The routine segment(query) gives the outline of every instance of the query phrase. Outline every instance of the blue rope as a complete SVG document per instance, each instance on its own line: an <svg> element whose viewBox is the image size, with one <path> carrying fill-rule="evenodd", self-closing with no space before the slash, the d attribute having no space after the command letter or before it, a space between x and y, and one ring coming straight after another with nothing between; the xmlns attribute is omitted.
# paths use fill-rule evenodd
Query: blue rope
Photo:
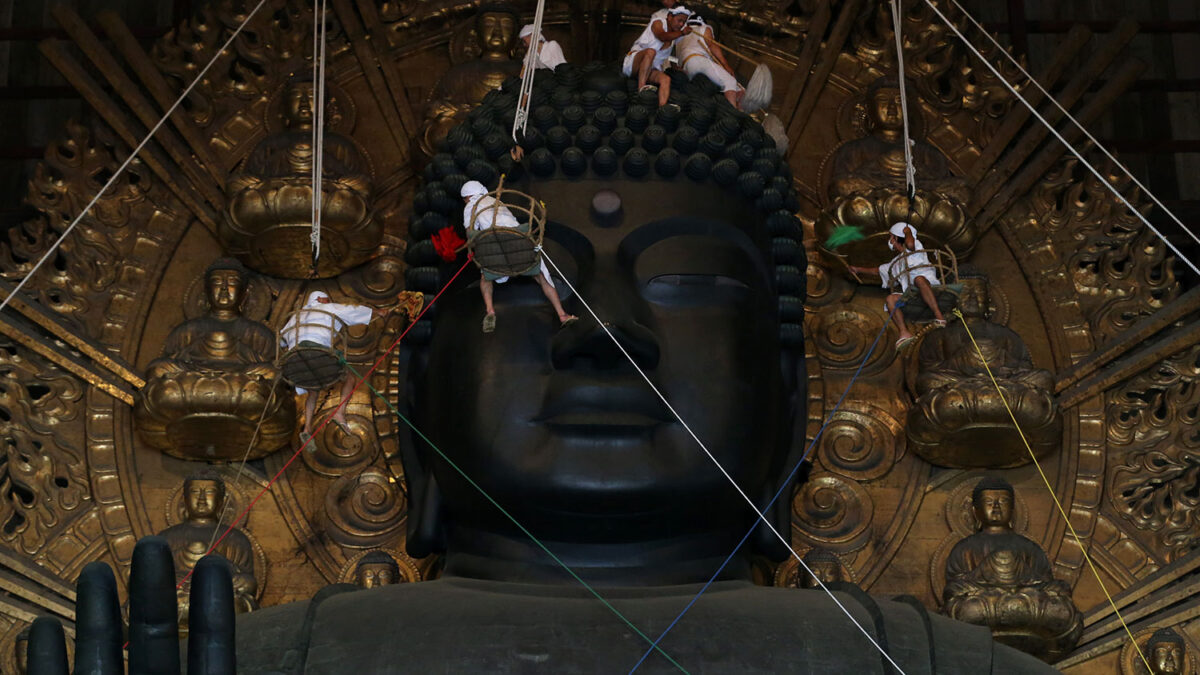
<svg viewBox="0 0 1200 675"><path fill-rule="evenodd" d="M890 311L885 322L847 386L806 450L789 474L783 484L763 510L764 513L769 510L783 493L792 483L796 475L840 407L880 341L892 319ZM632 675L656 649L659 644L710 587L736 555L758 526L757 519L722 564L698 592L653 643L629 672ZM897 303L896 311L905 303Z"/></svg>

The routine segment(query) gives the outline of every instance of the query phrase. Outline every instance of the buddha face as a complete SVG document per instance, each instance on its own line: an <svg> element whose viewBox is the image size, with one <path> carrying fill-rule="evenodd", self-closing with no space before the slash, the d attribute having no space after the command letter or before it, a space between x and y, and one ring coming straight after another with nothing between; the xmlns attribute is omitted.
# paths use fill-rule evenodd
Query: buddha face
<svg viewBox="0 0 1200 675"><path fill-rule="evenodd" d="M448 293L441 302L425 373L412 395L421 428L488 492L535 532L589 542L621 542L667 531L680 536L705 528L746 527L754 514L582 305L559 284L566 308L581 319L561 330L538 286L526 278L495 286L497 326L493 334L480 333L483 305L475 285ZM552 223L547 228L545 249L640 367L748 495L758 499L780 474L791 422L780 411L787 394L782 389L776 302L764 249L767 237L738 198L704 185L656 182L619 184L624 214L618 223L594 221L589 209L595 192L613 183L541 181L529 189L546 202ZM511 526L453 471L436 461L433 467L453 521L485 529Z"/></svg>
<svg viewBox="0 0 1200 675"><path fill-rule="evenodd" d="M959 299L959 309L965 316L981 318L988 316L990 305L990 298L987 280L982 278L961 278L960 282L963 286Z"/></svg>
<svg viewBox="0 0 1200 675"><path fill-rule="evenodd" d="M901 130L903 126L903 112L899 88L884 87L875 91L868 102L870 116L876 130Z"/></svg>
<svg viewBox="0 0 1200 675"><path fill-rule="evenodd" d="M1183 672L1184 658L1184 651L1178 643L1171 641L1158 641L1150 645L1148 655L1155 675L1175 675Z"/></svg>
<svg viewBox="0 0 1200 675"><path fill-rule="evenodd" d="M230 269L217 269L209 274L207 280L208 295L211 307L215 310L225 312L235 311L239 308L243 294L243 278L240 272Z"/></svg>
<svg viewBox="0 0 1200 675"><path fill-rule="evenodd" d="M287 89L284 114L290 126L300 126L312 124L313 120L314 98L314 90L312 82L295 82Z"/></svg>
<svg viewBox="0 0 1200 675"><path fill-rule="evenodd" d="M397 566L384 563L367 563L356 566L356 583L361 587L366 589L395 584L399 582L399 572Z"/></svg>
<svg viewBox="0 0 1200 675"><path fill-rule="evenodd" d="M513 15L506 12L485 12L478 19L476 24L480 43L486 53L494 53L507 52L511 49L516 31L516 20Z"/></svg>
<svg viewBox="0 0 1200 675"><path fill-rule="evenodd" d="M842 581L843 577L841 569L837 562L825 559L805 560L813 574L809 574L802 569L799 571L800 583L800 588L819 588L814 578L818 579L825 584Z"/></svg>
<svg viewBox="0 0 1200 675"><path fill-rule="evenodd" d="M189 479L184 485L184 496L186 509L190 519L206 519L215 517L222 504L224 496L224 485L219 481L208 479Z"/></svg>
<svg viewBox="0 0 1200 675"><path fill-rule="evenodd" d="M985 527L1007 527L1011 521L1013 506L1013 494L1007 490L999 489L990 490L983 490L975 500L975 512L981 524Z"/></svg>

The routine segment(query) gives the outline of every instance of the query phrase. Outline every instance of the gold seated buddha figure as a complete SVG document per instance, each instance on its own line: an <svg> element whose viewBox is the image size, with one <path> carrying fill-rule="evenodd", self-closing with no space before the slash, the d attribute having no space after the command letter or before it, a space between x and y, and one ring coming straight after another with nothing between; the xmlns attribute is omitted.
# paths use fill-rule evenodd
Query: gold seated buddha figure
<svg viewBox="0 0 1200 675"><path fill-rule="evenodd" d="M244 613L258 609L260 584L254 573L255 550L248 536L240 528L235 528L222 538L227 526L218 523L227 497L225 483L214 471L201 471L186 478L183 487L184 521L168 528L158 535L166 540L174 560L177 581L182 582L177 589L178 614L181 633L187 630L189 610L190 582L189 573L206 553L213 542L217 542L214 552L220 554L230 563L232 574L235 612ZM231 521L237 514L225 514L225 522Z"/></svg>
<svg viewBox="0 0 1200 675"><path fill-rule="evenodd" d="M312 267L313 148L314 94L312 81L294 79L285 91L284 120L285 130L268 136L253 150L239 172L232 176L227 186L228 214L221 222L219 232L224 249L251 268L268 275L286 278L309 278ZM371 168L364 154L350 138L329 129L325 130L322 165L321 251L314 275L318 278L333 277L370 259L382 241L382 225L373 212Z"/></svg>
<svg viewBox="0 0 1200 675"><path fill-rule="evenodd" d="M918 372L914 387L917 399L909 411L906 424L910 450L928 461L939 466L962 468L978 467L1001 468L1025 464L1032 461L1005 405L1006 400L1034 452L1040 457L1050 452L1062 442L1062 418L1052 395L1054 380L1052 373L1035 367L1021 337L1008 327L989 321L990 301L987 277L964 265L959 272L960 292L959 307L970 329L970 336L960 321L925 335L920 349ZM1003 401L989 376L980 351L1004 395Z"/></svg>
<svg viewBox="0 0 1200 675"><path fill-rule="evenodd" d="M891 257L884 238L869 236L886 232L895 222L904 221L917 226L929 246L947 247L961 258L971 251L978 237L975 227L962 210L970 193L966 181L953 175L942 152L919 137L920 125L912 127L912 158L916 171L917 191L912 200L907 196L906 167L903 138L905 113L901 105L898 78L884 77L875 81L867 90L865 104L867 136L841 143L826 161L829 205L815 224L818 240L824 243L835 228L848 225L858 227L867 239L837 248L837 254L846 255L850 265L871 266ZM917 120L916 106L910 97L909 113ZM914 89L909 87L909 97L914 96Z"/></svg>
<svg viewBox="0 0 1200 675"><path fill-rule="evenodd" d="M291 392L280 382L274 361L276 336L269 327L240 314L248 279L246 269L235 259L223 258L213 263L205 273L205 288L209 304L208 314L187 321L170 331L161 357L148 364L145 387L134 412L141 437L150 446L178 458L205 461L228 461L240 459L249 450L249 460L260 458L284 446L291 437L295 423L295 408Z"/></svg>
<svg viewBox="0 0 1200 675"><path fill-rule="evenodd" d="M1070 651L1078 641L1082 631L1082 615L1072 601L1070 586L1054 577L1048 557L1034 541L1012 531L1013 489L1007 481L988 475L975 486L972 498L975 514L981 524L981 530L957 543L952 550L946 564L946 584L943 594L945 614L958 620L989 627L996 640L1052 662Z"/></svg>
<svg viewBox="0 0 1200 675"><path fill-rule="evenodd" d="M520 16L512 6L506 3L485 3L476 14L474 28L478 58L451 66L437 82L426 103L425 119L418 147L427 158L434 155L450 130L464 120L471 109L478 105L489 92L499 88L506 79L520 75L522 62L512 59L513 51L517 45Z"/></svg>

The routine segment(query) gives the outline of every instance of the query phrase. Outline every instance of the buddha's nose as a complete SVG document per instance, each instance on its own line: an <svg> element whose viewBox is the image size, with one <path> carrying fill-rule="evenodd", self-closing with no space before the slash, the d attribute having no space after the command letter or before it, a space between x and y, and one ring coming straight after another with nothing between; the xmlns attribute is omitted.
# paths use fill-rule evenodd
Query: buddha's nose
<svg viewBox="0 0 1200 675"><path fill-rule="evenodd" d="M632 320L599 323L588 314L560 330L555 336L551 345L553 367L559 370L633 371L630 360L643 370L652 370L657 366L660 355L658 341L650 329Z"/></svg>

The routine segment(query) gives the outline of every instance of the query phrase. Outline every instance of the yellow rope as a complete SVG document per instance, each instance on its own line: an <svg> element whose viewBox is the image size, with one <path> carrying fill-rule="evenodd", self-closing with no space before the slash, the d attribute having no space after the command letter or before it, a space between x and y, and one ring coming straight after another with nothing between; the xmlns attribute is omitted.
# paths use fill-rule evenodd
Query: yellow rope
<svg viewBox="0 0 1200 675"><path fill-rule="evenodd" d="M1077 533L1049 481L1019 424L983 353L972 334L966 319L959 310L955 309L953 313L961 322L1002 401L1010 417L1036 468L1069 530L1081 550L1088 565L1113 609L1117 617L1142 661L1151 673L1153 670L1121 614L1089 555L1086 547Z"/></svg>

